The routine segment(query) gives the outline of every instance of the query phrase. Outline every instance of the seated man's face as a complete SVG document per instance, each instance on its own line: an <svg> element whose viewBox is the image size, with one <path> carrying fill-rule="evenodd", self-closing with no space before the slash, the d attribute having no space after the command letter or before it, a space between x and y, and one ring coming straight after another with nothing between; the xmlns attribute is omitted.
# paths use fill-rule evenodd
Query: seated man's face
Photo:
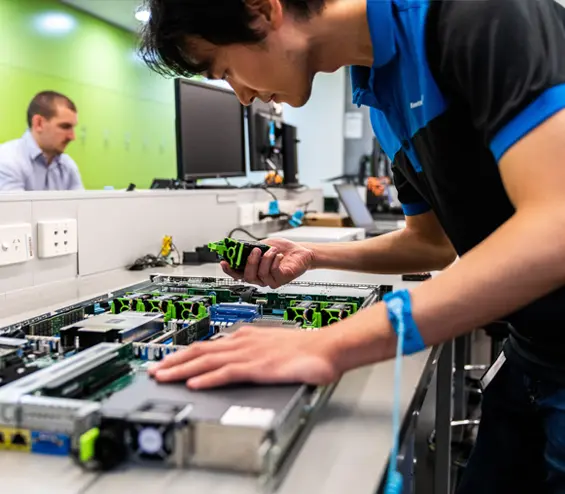
<svg viewBox="0 0 565 494"><path fill-rule="evenodd" d="M40 132L43 146L45 150L59 154L64 153L69 143L75 140L75 129L78 122L78 118L77 113L68 108L65 105L59 104L56 107L56 114L50 119L41 119L43 120Z"/></svg>

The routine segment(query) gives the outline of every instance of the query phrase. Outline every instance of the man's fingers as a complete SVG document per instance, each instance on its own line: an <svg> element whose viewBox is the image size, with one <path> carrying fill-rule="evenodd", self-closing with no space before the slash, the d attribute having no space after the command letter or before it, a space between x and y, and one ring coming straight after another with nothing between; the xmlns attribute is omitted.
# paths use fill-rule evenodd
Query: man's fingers
<svg viewBox="0 0 565 494"><path fill-rule="evenodd" d="M270 286L276 283L273 277L271 272L273 263L277 256L277 252L275 248L271 248L270 250L265 253L262 257L261 262L259 266L258 273L258 277L260 281L266 285Z"/></svg>
<svg viewBox="0 0 565 494"><path fill-rule="evenodd" d="M170 368L161 369L156 372L155 376L158 381L165 382L172 382L187 379L214 371L231 362L237 362L241 360L241 355L236 352L223 352L219 353L207 354L183 363Z"/></svg>
<svg viewBox="0 0 565 494"><path fill-rule="evenodd" d="M285 376L284 374L268 365L267 362L255 359L253 362L235 362L224 365L214 370L194 377L187 380L187 386L192 389L202 389L223 386L237 382L250 382L262 384L269 384L277 382L286 382L290 383L299 382L293 377Z"/></svg>
<svg viewBox="0 0 565 494"><path fill-rule="evenodd" d="M283 254L277 254L273 262L271 269L272 276L276 285L271 285L271 288L277 288L283 285L285 281L280 268L282 260L283 260L284 256Z"/></svg>
<svg viewBox="0 0 565 494"><path fill-rule="evenodd" d="M246 363L238 363L236 364L229 364L207 373L188 379L187 386L192 389L200 389L211 388L228 385L230 383L246 381L252 381L250 370L250 365Z"/></svg>
<svg viewBox="0 0 565 494"><path fill-rule="evenodd" d="M245 268L244 273L244 277L245 281L251 284L255 284L262 285L262 284L258 277L258 270L261 259L261 253L262 255L261 249L255 248L248 257Z"/></svg>
<svg viewBox="0 0 565 494"><path fill-rule="evenodd" d="M242 273L240 273L230 268L229 264L225 261L221 261L220 265L225 274L235 279L236 280L241 280L242 278Z"/></svg>
<svg viewBox="0 0 565 494"><path fill-rule="evenodd" d="M222 338L214 341L194 343L190 345L187 349L177 352L168 356L160 362L152 366L148 371L150 375L154 375L161 370L170 368L195 359L203 355L211 353L215 353L229 350L234 348L234 340L231 338Z"/></svg>
<svg viewBox="0 0 565 494"><path fill-rule="evenodd" d="M271 269L271 270L273 273L279 270L281 262L284 256L280 253L275 256Z"/></svg>

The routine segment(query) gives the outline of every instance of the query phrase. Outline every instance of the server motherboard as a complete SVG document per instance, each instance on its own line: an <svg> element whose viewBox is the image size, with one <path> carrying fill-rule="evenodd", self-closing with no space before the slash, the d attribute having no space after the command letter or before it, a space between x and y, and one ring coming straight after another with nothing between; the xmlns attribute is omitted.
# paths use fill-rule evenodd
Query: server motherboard
<svg viewBox="0 0 565 494"><path fill-rule="evenodd" d="M298 437L331 393L334 387L314 387L302 385L268 386L243 385L194 393L184 383L160 384L149 378L146 371L151 362L183 349L194 342L218 338L237 330L243 324L255 324L264 327L283 327L293 330L315 331L342 319L379 300L392 287L380 286L295 282L275 291L243 284L227 279L153 275L145 282L0 329L0 454L4 450L68 456L85 469L108 470L126 462L183 467L189 466L237 470L252 474L270 475L276 472Z"/></svg>

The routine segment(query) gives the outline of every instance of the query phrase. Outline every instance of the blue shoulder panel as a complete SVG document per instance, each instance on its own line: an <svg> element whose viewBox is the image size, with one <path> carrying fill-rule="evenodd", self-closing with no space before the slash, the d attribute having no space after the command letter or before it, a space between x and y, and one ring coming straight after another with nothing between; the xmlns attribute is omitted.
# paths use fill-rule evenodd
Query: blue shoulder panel
<svg viewBox="0 0 565 494"><path fill-rule="evenodd" d="M354 68L352 74L355 91L354 102L372 107L371 118L374 131L382 147L391 159L402 147L417 172L421 170L421 166L410 141L418 131L427 126L429 122L445 112L447 104L432 75L427 62L425 40L425 31L429 0L386 0L392 5L391 14L387 21L394 26L395 54L387 64L372 68L370 74L365 74L365 80L361 76L364 69ZM383 12L379 11L379 19L372 18L371 8L367 8L369 23L383 24ZM380 51L374 40L374 53ZM362 82L367 84L364 88Z"/></svg>
<svg viewBox="0 0 565 494"><path fill-rule="evenodd" d="M503 128L499 131L490 144L490 148L498 162L510 147L511 147L526 135L555 114L565 108L565 84L561 84L553 87L545 91L534 101Z"/></svg>

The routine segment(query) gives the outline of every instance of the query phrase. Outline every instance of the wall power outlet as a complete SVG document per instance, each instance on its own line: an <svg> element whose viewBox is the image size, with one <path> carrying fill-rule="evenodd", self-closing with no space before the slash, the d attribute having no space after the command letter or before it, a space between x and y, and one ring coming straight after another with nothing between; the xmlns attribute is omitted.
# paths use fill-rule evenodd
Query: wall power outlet
<svg viewBox="0 0 565 494"><path fill-rule="evenodd" d="M0 226L0 266L4 266L26 262L30 260L34 257L32 239L32 228L31 224L16 224L14 225L5 225Z"/></svg>
<svg viewBox="0 0 565 494"><path fill-rule="evenodd" d="M74 219L67 219L65 220L58 220L38 222L38 256L41 258L49 258L73 254L78 252L78 240L77 221Z"/></svg>

